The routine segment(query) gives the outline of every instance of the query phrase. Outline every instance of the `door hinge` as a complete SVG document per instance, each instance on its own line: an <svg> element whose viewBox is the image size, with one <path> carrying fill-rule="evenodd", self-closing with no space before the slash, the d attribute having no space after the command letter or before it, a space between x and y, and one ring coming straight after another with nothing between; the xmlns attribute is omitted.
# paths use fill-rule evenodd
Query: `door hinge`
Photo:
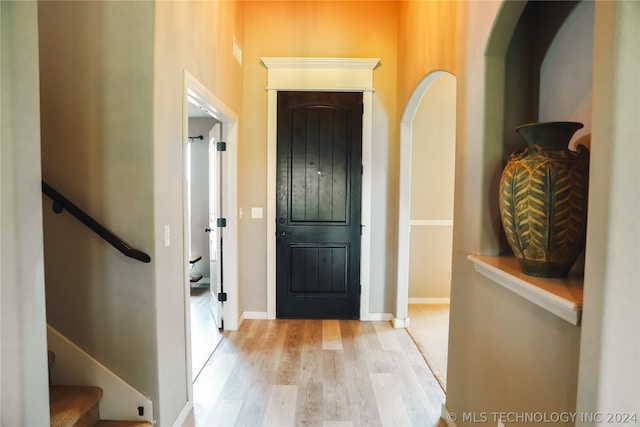
<svg viewBox="0 0 640 427"><path fill-rule="evenodd" d="M223 302L227 301L227 293L225 292L221 292L217 294L217 298L219 302Z"/></svg>
<svg viewBox="0 0 640 427"><path fill-rule="evenodd" d="M222 228L226 227L226 218L218 218L217 221L217 227Z"/></svg>
<svg viewBox="0 0 640 427"><path fill-rule="evenodd" d="M220 141L216 143L216 150L220 152L226 151L227 147L227 143L223 141Z"/></svg>

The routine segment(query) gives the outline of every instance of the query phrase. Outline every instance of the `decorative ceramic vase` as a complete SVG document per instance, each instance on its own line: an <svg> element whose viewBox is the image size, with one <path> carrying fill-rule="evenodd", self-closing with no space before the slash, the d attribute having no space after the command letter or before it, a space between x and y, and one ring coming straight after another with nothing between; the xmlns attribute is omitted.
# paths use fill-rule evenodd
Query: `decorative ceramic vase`
<svg viewBox="0 0 640 427"><path fill-rule="evenodd" d="M584 247L586 228L588 188L589 151L581 144L575 152L568 149L568 144L573 134L584 125L574 122L542 122L522 125L515 129L526 139L528 146L511 154L501 176L499 191L499 204L501 219L508 243L520 265L522 272L529 275L543 277L566 277Z"/></svg>

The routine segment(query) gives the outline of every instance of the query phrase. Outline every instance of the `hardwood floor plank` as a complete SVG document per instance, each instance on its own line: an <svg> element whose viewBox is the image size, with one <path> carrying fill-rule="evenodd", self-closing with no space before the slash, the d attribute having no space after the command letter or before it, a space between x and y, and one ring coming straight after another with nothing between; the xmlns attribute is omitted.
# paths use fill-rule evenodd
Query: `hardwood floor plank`
<svg viewBox="0 0 640 427"><path fill-rule="evenodd" d="M365 322L353 321L341 322L341 331L343 339L344 373L342 384L346 392L349 419L356 425L377 426L381 425L374 393L369 376L369 369L364 361L365 351L375 348L376 350L380 349L373 326Z"/></svg>
<svg viewBox="0 0 640 427"><path fill-rule="evenodd" d="M298 379L298 402L296 414L296 425L311 425L313 426L322 424L323 406L323 377L322 372L323 352L322 347L323 325L323 321L319 320L304 320L304 324L302 340L299 344L301 348L300 357L300 369Z"/></svg>
<svg viewBox="0 0 640 427"><path fill-rule="evenodd" d="M384 374L372 373L370 376L377 404L378 410L383 426L409 426L413 425L407 413L404 403L402 389L398 386L396 377L391 374Z"/></svg>
<svg viewBox="0 0 640 427"><path fill-rule="evenodd" d="M374 322L373 325L383 350L401 350L402 348L396 337L395 330L392 325L388 322Z"/></svg>
<svg viewBox="0 0 640 427"><path fill-rule="evenodd" d="M223 339L223 334L216 326L211 310L212 299L208 287L206 288L192 288L190 297L191 341L192 363L192 378L195 380L218 344Z"/></svg>
<svg viewBox="0 0 640 427"><path fill-rule="evenodd" d="M350 412L348 406L349 399L348 392L344 384L345 374L344 353L341 351L324 351L323 356L323 420L341 421L350 419Z"/></svg>
<svg viewBox="0 0 640 427"><path fill-rule="evenodd" d="M405 329L394 329L382 322L307 320L257 320L245 321L238 331L228 332L208 362L194 385L194 409L184 426L206 427L218 425L255 426L311 426L315 427L378 426L390 425L431 427L440 426L440 409L444 398L444 394ZM340 350L335 342L339 335Z"/></svg>
<svg viewBox="0 0 640 427"><path fill-rule="evenodd" d="M267 410L264 426L271 427L282 427L295 426L296 403L298 392L298 386L294 385L273 385L271 394Z"/></svg>
<svg viewBox="0 0 640 427"><path fill-rule="evenodd" d="M322 320L322 340L323 338L322 347L325 350L342 350L342 340L340 332L340 322L337 320Z"/></svg>
<svg viewBox="0 0 640 427"><path fill-rule="evenodd" d="M432 395L428 395L420 384L417 376L416 368L422 368L425 372L429 372L428 368L422 363L418 366L414 366L410 365L404 352L394 352L394 368L392 375L397 384L401 384L401 392L406 411L411 421L412 425L422 425L424 420L433 419L437 420L441 412L441 407L444 402L444 396L441 391L436 389L437 394Z"/></svg>
<svg viewBox="0 0 640 427"><path fill-rule="evenodd" d="M290 385L297 384L298 376L300 367L301 345L300 345L303 341L303 336L306 325L305 321L299 321L295 327L288 328L285 339L276 381L277 384L286 385Z"/></svg>
<svg viewBox="0 0 640 427"><path fill-rule="evenodd" d="M226 383L221 397L231 400L242 400L242 405L235 425L248 426L258 426L263 424L267 409L268 399L277 375L277 369L273 366L279 366L281 349L284 341L284 336L279 339L269 339L285 334L288 329L288 325L272 321L251 321L245 325L244 323L238 331L230 333L230 337L241 344L238 348L241 356L235 370ZM246 333L246 339L240 339Z"/></svg>
<svg viewBox="0 0 640 427"><path fill-rule="evenodd" d="M213 410L211 411L211 415L208 419L207 423L201 425L199 424L194 427L225 427L234 426L235 424L242 406L243 402L242 400L219 400L217 404L213 406Z"/></svg>

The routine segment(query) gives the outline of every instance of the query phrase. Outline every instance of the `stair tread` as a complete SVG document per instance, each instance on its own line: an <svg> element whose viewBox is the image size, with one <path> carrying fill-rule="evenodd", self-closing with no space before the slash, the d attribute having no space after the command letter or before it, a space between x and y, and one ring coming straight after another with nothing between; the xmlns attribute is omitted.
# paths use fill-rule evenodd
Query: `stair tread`
<svg viewBox="0 0 640 427"><path fill-rule="evenodd" d="M84 415L101 399L103 392L101 388L90 386L51 386L49 390L50 410L51 426L67 426L72 425Z"/></svg>
<svg viewBox="0 0 640 427"><path fill-rule="evenodd" d="M102 420L94 427L148 427L153 425L149 422L145 421L126 421L106 420Z"/></svg>

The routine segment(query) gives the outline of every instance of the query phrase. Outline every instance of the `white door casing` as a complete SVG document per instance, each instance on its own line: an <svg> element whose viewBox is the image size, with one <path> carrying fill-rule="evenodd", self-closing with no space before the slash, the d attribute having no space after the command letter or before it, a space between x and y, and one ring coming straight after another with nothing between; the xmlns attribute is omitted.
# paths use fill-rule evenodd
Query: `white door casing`
<svg viewBox="0 0 640 427"><path fill-rule="evenodd" d="M290 58L264 57L260 59L268 70L267 180L267 319L274 319L276 315L276 179L277 157L277 91L282 90L363 92L362 157L363 168L362 185L362 228L360 275L361 285L360 320L381 320L370 313L369 300L370 288L371 218L372 146L373 110L373 69L380 63L378 58Z"/></svg>
<svg viewBox="0 0 640 427"><path fill-rule="evenodd" d="M237 139L238 115L228 107L203 85L189 73L184 71L184 123L183 130L185 142L188 137L188 102L193 103L207 110L211 116L221 122L221 139L227 143L226 160L225 187L223 193L223 201L224 211L219 214L227 219L227 225L225 231L225 255L224 262L226 302L224 312L226 330L237 330L239 318L238 289L238 239L237 174ZM189 301L189 286L185 288L186 305ZM188 264L185 258L185 278L188 278ZM187 214L186 197L185 199L184 214Z"/></svg>

